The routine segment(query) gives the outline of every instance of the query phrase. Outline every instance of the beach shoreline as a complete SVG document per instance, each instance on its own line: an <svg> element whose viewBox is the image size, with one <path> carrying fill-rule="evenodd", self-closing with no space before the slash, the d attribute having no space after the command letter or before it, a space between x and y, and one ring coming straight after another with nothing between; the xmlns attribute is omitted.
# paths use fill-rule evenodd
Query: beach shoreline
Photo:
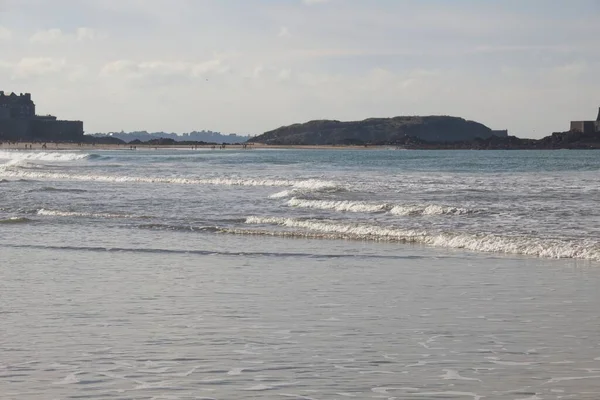
<svg viewBox="0 0 600 400"><path fill-rule="evenodd" d="M205 144L206 145L172 144L165 145L147 144L109 144L75 143L64 142L54 143L46 143L36 142L3 142L0 146L0 150L46 151L69 150L125 150L129 151L142 150L166 150L170 149L183 150L242 150L265 149L314 150L394 150L396 146L374 145L367 146L347 145L286 145L248 144L226 144L226 146Z"/></svg>

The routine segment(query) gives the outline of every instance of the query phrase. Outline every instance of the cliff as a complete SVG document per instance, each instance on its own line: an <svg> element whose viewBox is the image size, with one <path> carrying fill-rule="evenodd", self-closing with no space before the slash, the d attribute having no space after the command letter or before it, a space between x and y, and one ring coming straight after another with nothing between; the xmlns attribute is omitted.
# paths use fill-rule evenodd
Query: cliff
<svg viewBox="0 0 600 400"><path fill-rule="evenodd" d="M333 120L318 120L305 123L286 126L270 131L249 140L251 142L278 145L338 145L359 144L384 145L404 143L409 137L422 141L440 143L447 143L469 141L479 138L489 138L495 135L491 129L480 123L450 116L405 116L390 118L372 118L361 121L344 122Z"/></svg>

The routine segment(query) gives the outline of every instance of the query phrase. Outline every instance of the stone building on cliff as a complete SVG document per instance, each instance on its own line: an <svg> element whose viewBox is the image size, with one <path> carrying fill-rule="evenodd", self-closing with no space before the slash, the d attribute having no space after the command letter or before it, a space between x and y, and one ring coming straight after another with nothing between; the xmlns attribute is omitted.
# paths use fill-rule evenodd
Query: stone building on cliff
<svg viewBox="0 0 600 400"><path fill-rule="evenodd" d="M600 132L600 108L598 114L596 121L571 121L570 128L571 131L576 131L584 133Z"/></svg>
<svg viewBox="0 0 600 400"><path fill-rule="evenodd" d="M45 116L38 116L35 112L35 105L29 93L21 94L17 95L16 93L6 94L0 90L0 140L23 141L43 141L80 142L83 138L83 121L71 121L59 120L54 116L49 115Z"/></svg>

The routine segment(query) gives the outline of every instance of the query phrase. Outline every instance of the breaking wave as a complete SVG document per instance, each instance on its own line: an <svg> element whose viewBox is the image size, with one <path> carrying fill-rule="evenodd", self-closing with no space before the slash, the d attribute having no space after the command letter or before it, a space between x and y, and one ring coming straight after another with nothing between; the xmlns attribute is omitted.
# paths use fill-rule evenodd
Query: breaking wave
<svg viewBox="0 0 600 400"><path fill-rule="evenodd" d="M0 224L12 224L27 223L32 221L31 219L23 217L10 217L12 218L0 219Z"/></svg>
<svg viewBox="0 0 600 400"><path fill-rule="evenodd" d="M410 205L406 206L400 205L394 205L389 211L391 214L403 216L410 215L463 215L477 213L477 210L472 210L464 208L454 207L448 207L437 205L427 205L423 206L417 205Z"/></svg>
<svg viewBox="0 0 600 400"><path fill-rule="evenodd" d="M125 214L103 213L78 212L68 211L52 210L44 209L39 209L35 214L42 216L68 217L100 218L144 218L136 216Z"/></svg>
<svg viewBox="0 0 600 400"><path fill-rule="evenodd" d="M155 224L149 224L139 225L138 229L156 230L175 231L183 231L206 232L218 232L222 229L214 226L204 226L182 225L177 225L163 224L157 223Z"/></svg>
<svg viewBox="0 0 600 400"><path fill-rule="evenodd" d="M0 160L9 160L5 165L18 165L19 163L31 161L67 162L72 161L82 160L90 157L91 155L86 153L70 152L48 152L26 151L0 151Z"/></svg>
<svg viewBox="0 0 600 400"><path fill-rule="evenodd" d="M230 177L208 178L172 177L150 177L84 174L75 174L59 172L33 171L3 166L0 171L3 176L14 178L44 180L58 180L125 183L152 183L193 185L198 184L215 185L238 186L292 187L296 190L309 192L312 191L332 191L343 190L342 186L334 182L314 179L300 180L272 179L236 178Z"/></svg>
<svg viewBox="0 0 600 400"><path fill-rule="evenodd" d="M445 233L429 233L425 231L405 230L398 228L359 224L346 224L333 221L313 220L303 220L291 218L249 216L246 220L246 224L265 225L275 225L288 228L299 228L307 231L266 231L240 230L229 230L230 233L245 234L258 234L278 236L365 240L410 243L483 252L515 254L548 258L570 258L600 261L600 243L591 240L575 241L519 236L505 236L486 234Z"/></svg>
<svg viewBox="0 0 600 400"><path fill-rule="evenodd" d="M288 206L294 207L314 209L339 211L344 212L369 213L376 213L389 212L390 214L402 216L417 215L458 215L471 214L478 211L463 208L434 205L397 205L386 203L372 203L361 201L355 201L341 200L337 201L331 200L316 200L304 199L293 197L287 202Z"/></svg>
<svg viewBox="0 0 600 400"><path fill-rule="evenodd" d="M292 196L293 190L283 190L285 191L278 192L273 194L268 197L272 199L276 199L288 197Z"/></svg>
<svg viewBox="0 0 600 400"><path fill-rule="evenodd" d="M88 191L83 189L69 188L64 188L46 187L42 187L38 189L32 189L27 192L57 192L76 193L83 193Z"/></svg>
<svg viewBox="0 0 600 400"><path fill-rule="evenodd" d="M348 189L343 185L333 182L310 179L305 181L300 181L294 184L292 189L285 190L270 195L269 198L276 199L290 197L304 194L317 192L330 193L334 193L346 191Z"/></svg>

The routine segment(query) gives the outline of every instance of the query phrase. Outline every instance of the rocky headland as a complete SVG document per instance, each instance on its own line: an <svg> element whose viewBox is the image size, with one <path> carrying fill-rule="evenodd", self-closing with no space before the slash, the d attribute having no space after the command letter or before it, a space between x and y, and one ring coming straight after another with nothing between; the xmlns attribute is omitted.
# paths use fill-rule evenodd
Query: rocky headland
<svg viewBox="0 0 600 400"><path fill-rule="evenodd" d="M450 116L407 116L409 117L372 118L361 121L343 122L335 120L319 120L281 127L252 138L248 142L270 145L289 146L312 146L319 145L342 146L346 145L373 146L394 146L407 149L575 149L600 149L600 132L584 133L577 131L557 132L540 139L529 139L510 136L504 131L495 131L480 123Z"/></svg>
<svg viewBox="0 0 600 400"><path fill-rule="evenodd" d="M474 121L469 121L462 118L446 116L407 116L405 117L381 118L371 118L361 121L353 121L345 122L334 120L317 120L304 123L281 127L250 139L250 142L276 145L384 145L405 143L406 138L414 138L418 140L433 143L469 141L478 138L489 138L494 136L494 131L482 124Z"/></svg>

